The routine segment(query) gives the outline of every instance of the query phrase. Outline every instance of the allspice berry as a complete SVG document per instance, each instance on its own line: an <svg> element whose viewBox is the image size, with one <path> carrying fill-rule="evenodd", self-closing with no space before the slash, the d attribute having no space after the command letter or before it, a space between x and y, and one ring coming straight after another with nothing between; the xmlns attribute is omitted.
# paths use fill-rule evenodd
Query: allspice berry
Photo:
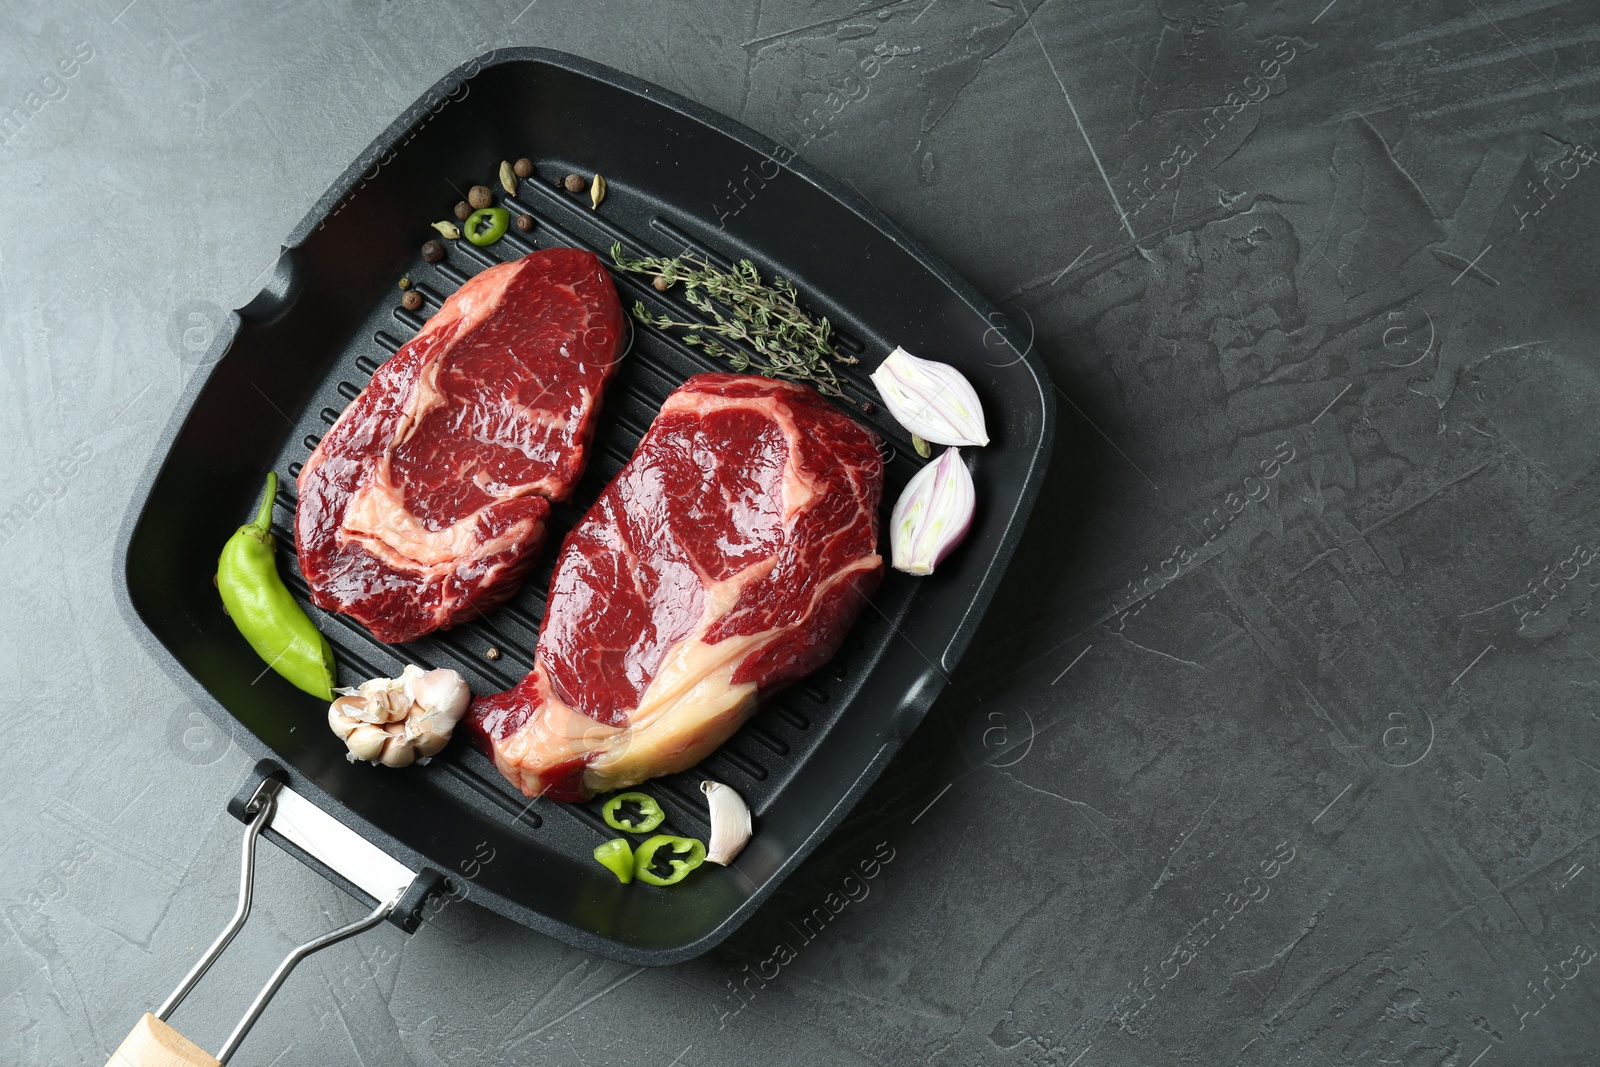
<svg viewBox="0 0 1600 1067"><path fill-rule="evenodd" d="M653 288L660 292L667 292L671 287L672 283L664 276L656 276L652 283Z"/></svg>
<svg viewBox="0 0 1600 1067"><path fill-rule="evenodd" d="M442 261L445 257L445 250L442 242L435 238L424 243L421 250L422 257L426 262L435 263Z"/></svg>
<svg viewBox="0 0 1600 1067"><path fill-rule="evenodd" d="M531 177L535 171L535 166L531 160L525 157L517 160L513 167L514 172L517 177L525 179Z"/></svg>
<svg viewBox="0 0 1600 1067"><path fill-rule="evenodd" d="M423 299L420 293L413 289L405 291L401 299L401 303L404 308L411 311L415 311L421 308L423 303Z"/></svg>
<svg viewBox="0 0 1600 1067"><path fill-rule="evenodd" d="M492 191L485 185L475 185L469 190L468 203L473 210L488 208L492 202Z"/></svg>
<svg viewBox="0 0 1600 1067"><path fill-rule="evenodd" d="M519 231L527 232L533 230L535 225L535 219L530 215L526 214L522 214L516 217L515 224Z"/></svg>
<svg viewBox="0 0 1600 1067"><path fill-rule="evenodd" d="M565 178L563 184L567 191L573 193L580 193L586 191L590 184L577 174L568 174Z"/></svg>
<svg viewBox="0 0 1600 1067"><path fill-rule="evenodd" d="M473 209L467 201L460 201L455 206L453 210L455 217L459 220L466 220L472 213Z"/></svg>

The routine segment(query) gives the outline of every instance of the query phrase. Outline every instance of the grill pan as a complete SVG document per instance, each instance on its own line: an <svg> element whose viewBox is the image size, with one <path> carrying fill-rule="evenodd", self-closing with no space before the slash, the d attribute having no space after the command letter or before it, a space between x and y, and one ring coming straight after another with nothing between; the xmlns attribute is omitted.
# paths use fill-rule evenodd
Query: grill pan
<svg viewBox="0 0 1600 1067"><path fill-rule="evenodd" d="M923 717L967 646L1013 551L1044 474L1054 428L1052 390L1036 356L1015 346L1005 319L969 285L863 200L754 131L660 88L565 53L514 47L463 64L420 98L352 164L290 235L264 289L223 326L167 431L121 531L121 605L150 651L248 754L280 764L292 789L413 871L443 871L455 890L515 921L597 954L641 965L671 964L702 954L730 934L839 823ZM616 240L632 255L695 252L722 263L749 256L764 273L794 279L806 303L837 326L841 350L863 356L845 375L854 402L876 397L864 377L894 345L961 367L983 398L993 444L971 454L980 507L967 542L929 579L890 573L834 662L775 697L699 768L644 785L668 812L667 832L707 836L702 777L728 782L749 802L757 833L731 869L708 866L672 889L620 885L590 854L611 832L591 804L528 803L462 735L428 766L397 770L348 763L319 702L267 671L223 613L211 580L222 543L251 512L268 468L281 479L274 515L281 573L335 647L341 686L399 673L405 663L458 669L478 694L512 687L528 669L559 540L627 459L666 395L693 372L726 368L653 328L636 326L631 348L605 396L590 466L572 504L553 509L547 550L520 595L485 619L402 646L384 646L354 622L310 608L291 546L295 478L314 445L382 362L412 336L446 296L484 267L540 247L572 245L605 253ZM419 248L470 185L493 182L499 161L524 156L538 167L506 206L537 221L485 250L454 240L441 264L423 263ZM920 464L906 434L883 413L855 409L888 443L886 507ZM658 294L635 275L615 275L621 300L682 318L693 313L676 293ZM569 172L605 175L610 191L599 211L555 184ZM426 300L422 313L401 310L396 282L406 275Z"/></svg>

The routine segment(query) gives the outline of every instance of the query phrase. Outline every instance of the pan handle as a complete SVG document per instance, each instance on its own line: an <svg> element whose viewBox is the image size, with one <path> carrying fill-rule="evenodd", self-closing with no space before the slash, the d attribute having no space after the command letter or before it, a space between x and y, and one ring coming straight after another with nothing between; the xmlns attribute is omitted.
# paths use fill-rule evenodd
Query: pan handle
<svg viewBox="0 0 1600 1067"><path fill-rule="evenodd" d="M284 959L258 994L215 1057L209 1055L156 1015L145 1013L109 1060L107 1067L219 1067L227 1063L295 966L307 956L379 924L388 916L398 902L398 897L380 905L363 918L296 947Z"/></svg>
<svg viewBox="0 0 1600 1067"><path fill-rule="evenodd" d="M377 848L324 815L331 827L308 817L309 803L287 788L282 767L263 759L236 799L239 814L248 821L242 845L239 899L232 919L155 1013L145 1013L110 1058L106 1067L218 1067L225 1065L295 966L307 956L371 928L400 912L406 913L398 924L408 931L414 930L423 902L443 884L442 876L428 868L415 875L388 859L391 868L371 868L372 856L357 856L348 878L331 855L352 844L336 837L341 832L375 853ZM379 884L384 897L367 916L297 946L280 963L214 1058L165 1022L220 956L244 924L251 910L257 840L284 808L298 814L298 821L285 823L278 831L300 858L320 868L326 860L343 882L367 889Z"/></svg>

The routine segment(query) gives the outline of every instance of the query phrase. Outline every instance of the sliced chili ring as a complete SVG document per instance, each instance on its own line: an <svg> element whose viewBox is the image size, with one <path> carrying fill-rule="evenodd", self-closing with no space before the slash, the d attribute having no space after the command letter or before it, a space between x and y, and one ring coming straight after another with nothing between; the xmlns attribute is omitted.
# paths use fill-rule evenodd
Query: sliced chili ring
<svg viewBox="0 0 1600 1067"><path fill-rule="evenodd" d="M510 214L507 209L496 207L489 207L476 210L465 220L462 227L463 233L472 244L479 246L486 246L497 242L506 232L510 223Z"/></svg>
<svg viewBox="0 0 1600 1067"><path fill-rule="evenodd" d="M635 792L624 792L612 797L603 804L602 813L604 820L611 828L633 833L647 833L657 828L665 820L665 813L657 802L646 794ZM623 804L632 802L641 809L638 824L618 816L617 812Z"/></svg>
<svg viewBox="0 0 1600 1067"><path fill-rule="evenodd" d="M700 840L666 835L657 835L644 841L635 852L634 877L647 884L659 886L669 886L683 880L691 871L703 863L706 853L705 845ZM668 864L672 871L666 875L658 875L651 868L656 856L663 849L668 850Z"/></svg>

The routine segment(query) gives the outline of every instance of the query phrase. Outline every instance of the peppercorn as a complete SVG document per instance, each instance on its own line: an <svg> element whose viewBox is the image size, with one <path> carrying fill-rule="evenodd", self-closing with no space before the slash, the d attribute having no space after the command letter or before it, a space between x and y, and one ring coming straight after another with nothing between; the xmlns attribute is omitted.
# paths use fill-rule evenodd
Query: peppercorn
<svg viewBox="0 0 1600 1067"><path fill-rule="evenodd" d="M870 401L862 401L859 406L862 413L869 416L874 414L878 408Z"/></svg>
<svg viewBox="0 0 1600 1067"><path fill-rule="evenodd" d="M563 183L566 190L572 193L580 193L585 191L590 184L577 174L568 174L565 178Z"/></svg>
<svg viewBox="0 0 1600 1067"><path fill-rule="evenodd" d="M401 303L404 308L411 311L415 311L421 308L423 301L421 294L415 290L408 290L402 296Z"/></svg>
<svg viewBox="0 0 1600 1067"><path fill-rule="evenodd" d="M469 191L467 201L472 209L477 210L489 207L492 202L492 192L487 186L475 185Z"/></svg>
<svg viewBox="0 0 1600 1067"><path fill-rule="evenodd" d="M652 283L653 288L660 292L667 292L671 287L672 283L664 276L656 276Z"/></svg>
<svg viewBox="0 0 1600 1067"><path fill-rule="evenodd" d="M522 214L516 217L515 223L518 229L524 232L531 231L534 227L535 221L531 215L526 214Z"/></svg>
<svg viewBox="0 0 1600 1067"><path fill-rule="evenodd" d="M456 218L463 221L471 215L473 209L467 201L460 201L454 207L453 212Z"/></svg>
<svg viewBox="0 0 1600 1067"><path fill-rule="evenodd" d="M499 659L501 655L500 650L496 647L490 646L484 653L485 658L491 661L495 661Z"/></svg>
<svg viewBox="0 0 1600 1067"><path fill-rule="evenodd" d="M421 250L422 257L426 262L433 263L439 262L445 258L445 250L441 241L433 239L424 243Z"/></svg>
<svg viewBox="0 0 1600 1067"><path fill-rule="evenodd" d="M517 160L513 167L514 172L518 178L526 178L530 177L534 174L535 166L531 160L525 157Z"/></svg>
<svg viewBox="0 0 1600 1067"><path fill-rule="evenodd" d="M402 277L398 283L398 287L403 291L411 288L411 280L407 277Z"/></svg>

